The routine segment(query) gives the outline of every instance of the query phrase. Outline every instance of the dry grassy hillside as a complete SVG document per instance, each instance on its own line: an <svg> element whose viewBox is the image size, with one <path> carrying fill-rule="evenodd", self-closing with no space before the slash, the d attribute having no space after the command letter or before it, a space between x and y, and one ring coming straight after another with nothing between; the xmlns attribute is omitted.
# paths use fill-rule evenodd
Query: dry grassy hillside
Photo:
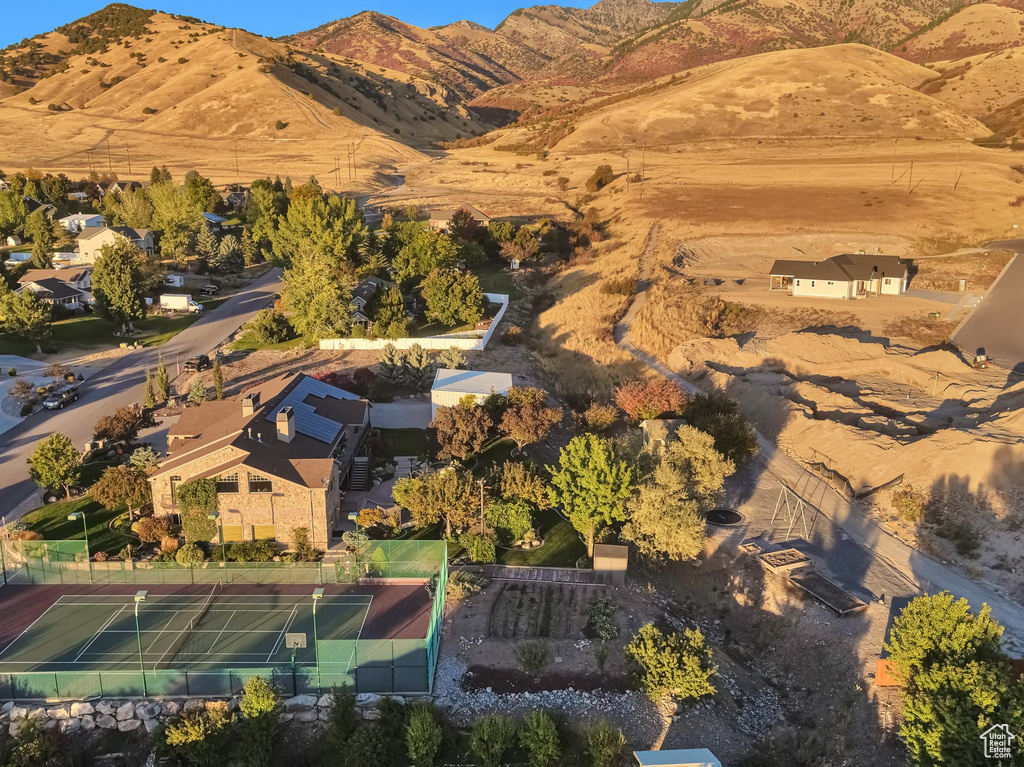
<svg viewBox="0 0 1024 767"><path fill-rule="evenodd" d="M782 51L715 64L688 72L674 84L639 97L623 101L580 118L574 131L557 145L558 151L589 151L625 145L666 145L697 139L724 137L848 137L895 136L941 138L971 138L989 134L977 120L913 89L934 75L928 70L865 46L845 45L819 49Z"/></svg>
<svg viewBox="0 0 1024 767"><path fill-rule="evenodd" d="M921 90L971 115L979 118L1001 109L1024 97L1024 46L1000 51L976 55L957 60L940 62L931 65L939 77L922 86Z"/></svg>
<svg viewBox="0 0 1024 767"><path fill-rule="evenodd" d="M939 24L916 35L894 50L898 55L916 61L942 61L962 58L981 53L997 51L1016 46L1024 45L1024 10L1010 2L1002 3L986 2L964 8Z"/></svg>
<svg viewBox="0 0 1024 767"><path fill-rule="evenodd" d="M528 77L545 66L551 58L542 53L471 21L462 20L445 26L433 27L429 30L458 50L464 51L470 50L498 64L520 78Z"/></svg>

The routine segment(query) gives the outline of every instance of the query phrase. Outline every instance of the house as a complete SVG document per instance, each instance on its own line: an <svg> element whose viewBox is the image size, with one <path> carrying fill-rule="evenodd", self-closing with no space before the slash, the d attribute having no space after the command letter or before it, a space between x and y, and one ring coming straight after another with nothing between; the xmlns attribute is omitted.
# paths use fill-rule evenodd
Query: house
<svg viewBox="0 0 1024 767"><path fill-rule="evenodd" d="M89 227L96 228L103 227L104 223L103 216L99 214L73 214L59 219L59 223L68 231L74 233L80 233L84 228Z"/></svg>
<svg viewBox="0 0 1024 767"><path fill-rule="evenodd" d="M473 220L482 226L486 226L490 221L490 217L471 205L463 204L457 208L447 209L431 210L429 216L429 225L432 230L444 232L449 229L451 218L457 210L464 210L470 214Z"/></svg>
<svg viewBox="0 0 1024 767"><path fill-rule="evenodd" d="M77 268L51 269L29 269L19 279L19 288L15 291L31 290L41 301L71 310L82 309L93 301L90 291L92 269L85 267Z"/></svg>
<svg viewBox="0 0 1024 767"><path fill-rule="evenodd" d="M477 404L481 404L489 396L494 393L506 395L513 384L511 375L507 373L445 369L437 370L431 390L431 419L435 416L438 408L456 406L467 397L472 397Z"/></svg>
<svg viewBox="0 0 1024 767"><path fill-rule="evenodd" d="M343 487L351 475L354 483L368 468L368 458L357 455L370 428L369 403L346 391L303 374L279 377L256 386L237 399L204 402L185 411L169 431L167 455L150 479L155 516L179 514L177 488L199 478L216 478L220 532L212 540L232 541L266 539L289 542L292 529L303 527L311 530L310 541L321 550L329 547L333 531L339 524Z"/></svg>
<svg viewBox="0 0 1024 767"><path fill-rule="evenodd" d="M148 256L152 256L155 248L152 230L126 227L85 227L76 239L83 264L94 264L104 245L111 245L121 240L127 239Z"/></svg>
<svg viewBox="0 0 1024 767"><path fill-rule="evenodd" d="M709 749L703 748L683 749L656 751L635 751L634 756L641 767L722 767L722 763Z"/></svg>
<svg viewBox="0 0 1024 767"><path fill-rule="evenodd" d="M21 246L23 242L22 238L17 235L11 235L6 238L5 243L6 247L16 247Z"/></svg>
<svg viewBox="0 0 1024 767"><path fill-rule="evenodd" d="M909 262L896 256L856 254L842 254L820 261L778 260L772 265L769 286L770 290L790 290L793 296L839 298L844 299L861 298L873 295L900 295L907 290L909 279Z"/></svg>
<svg viewBox="0 0 1024 767"><path fill-rule="evenodd" d="M227 219L218 215L209 212L205 212L202 214L206 224L211 229L209 230L216 232L220 231L223 225L227 220Z"/></svg>
<svg viewBox="0 0 1024 767"><path fill-rule="evenodd" d="M376 277L367 277L360 281L354 288L350 305L351 321L367 330L373 322L371 304L378 293L394 287L395 283Z"/></svg>
<svg viewBox="0 0 1024 767"><path fill-rule="evenodd" d="M643 435L644 443L652 452L659 453L664 449L667 443L676 437L679 427L687 425L686 419L648 419L641 422L640 428Z"/></svg>
<svg viewBox="0 0 1024 767"><path fill-rule="evenodd" d="M39 210L46 216L52 219L56 212L56 207L49 203L39 201L30 196L24 196L23 200L26 212L26 215L31 215Z"/></svg>
<svg viewBox="0 0 1024 767"><path fill-rule="evenodd" d="M134 191L144 188L140 182L132 181L121 182L116 181L109 184L105 192L107 194L115 193L119 194L126 191Z"/></svg>
<svg viewBox="0 0 1024 767"><path fill-rule="evenodd" d="M250 196L250 189L237 185L226 190L221 196L224 201L226 206L231 210L236 211L241 210L249 202Z"/></svg>

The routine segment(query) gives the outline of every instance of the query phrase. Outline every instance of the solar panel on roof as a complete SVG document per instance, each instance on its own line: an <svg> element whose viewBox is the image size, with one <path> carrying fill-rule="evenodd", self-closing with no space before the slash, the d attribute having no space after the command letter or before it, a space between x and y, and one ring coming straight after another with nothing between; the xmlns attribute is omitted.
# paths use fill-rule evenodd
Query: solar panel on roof
<svg viewBox="0 0 1024 767"><path fill-rule="evenodd" d="M307 376L298 383L266 417L267 421L276 422L276 415L286 406L291 406L295 414L295 428L298 433L328 444L334 442L343 425L331 419L316 413L315 408L303 401L310 395L323 399L330 398L340 400L359 400L358 396L311 377Z"/></svg>

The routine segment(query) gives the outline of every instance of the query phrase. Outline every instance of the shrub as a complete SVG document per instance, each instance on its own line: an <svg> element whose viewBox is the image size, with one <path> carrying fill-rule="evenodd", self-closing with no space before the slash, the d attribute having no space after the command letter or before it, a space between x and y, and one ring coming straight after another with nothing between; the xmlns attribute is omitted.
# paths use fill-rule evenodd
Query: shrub
<svg viewBox="0 0 1024 767"><path fill-rule="evenodd" d="M239 706L244 718L242 723L239 742L239 757L244 767L269 767L273 762L275 746L278 741L279 721L277 714L281 702L273 685L261 677L253 676L245 684Z"/></svg>
<svg viewBox="0 0 1024 767"><path fill-rule="evenodd" d="M256 540L252 541L244 541L231 544L227 550L227 558L232 561L243 562L270 562L278 553L278 548L275 542L268 540Z"/></svg>
<svg viewBox="0 0 1024 767"><path fill-rule="evenodd" d="M601 596L591 600L588 606L588 628L596 638L606 641L616 638L619 634L619 628L614 619L617 611L617 605L611 597Z"/></svg>
<svg viewBox="0 0 1024 767"><path fill-rule="evenodd" d="M631 418L638 420L655 419L667 414L672 415L679 413L686 400L685 395L679 385L668 379L659 377L654 379L629 381L617 388L615 392L615 403Z"/></svg>
<svg viewBox="0 0 1024 767"><path fill-rule="evenodd" d="M194 565L202 563L205 559L205 555L202 548L193 542L188 542L177 550L175 557L177 563L183 565Z"/></svg>
<svg viewBox="0 0 1024 767"><path fill-rule="evenodd" d="M26 417L32 414L34 409L33 405L27 402L26 402L21 405L20 414L21 417Z"/></svg>
<svg viewBox="0 0 1024 767"><path fill-rule="evenodd" d="M166 554L169 553L176 553L179 547L179 538L172 536L168 536L161 539L159 543L162 552Z"/></svg>
<svg viewBox="0 0 1024 767"><path fill-rule="evenodd" d="M601 286L601 293L608 295L633 296L637 290L637 280L633 278L624 277L620 278L606 279Z"/></svg>
<svg viewBox="0 0 1024 767"><path fill-rule="evenodd" d="M410 714L406 732L406 744L408 757L413 767L434 767L442 742L443 732L436 713L432 705L428 703L421 703L413 706Z"/></svg>
<svg viewBox="0 0 1024 767"><path fill-rule="evenodd" d="M625 745L625 737L619 728L606 720L600 722L594 727L588 731L586 749L587 753L590 757L593 767L611 767L621 755Z"/></svg>
<svg viewBox="0 0 1024 767"><path fill-rule="evenodd" d="M618 417L618 410L616 406L609 404L592 403L584 412L582 418L588 430L598 433L605 431L612 426Z"/></svg>
<svg viewBox="0 0 1024 767"><path fill-rule="evenodd" d="M458 601L479 594L489 584L489 580L482 576L462 570L454 570L449 577L446 588L446 598L450 601Z"/></svg>
<svg viewBox="0 0 1024 767"><path fill-rule="evenodd" d="M515 739L516 729L512 721L506 717L498 715L490 715L482 718L477 721L473 729L470 744L471 750L478 758L484 767L500 767L504 754L512 746Z"/></svg>
<svg viewBox="0 0 1024 767"><path fill-rule="evenodd" d="M386 765L391 764L388 758L388 743L384 735L378 727L370 726L362 726L355 731L344 746L344 764L361 765Z"/></svg>
<svg viewBox="0 0 1024 767"><path fill-rule="evenodd" d="M919 491L909 485L893 492L891 496L891 503L901 519L908 522L915 522L923 519L926 503L925 496Z"/></svg>
<svg viewBox="0 0 1024 767"><path fill-rule="evenodd" d="M339 689L333 688L327 713L327 720L324 727L324 740L329 752L340 753L357 727L355 703L355 695L344 685Z"/></svg>
<svg viewBox="0 0 1024 767"><path fill-rule="evenodd" d="M561 753L560 737L555 722L549 714L543 711L534 711L526 714L520 734L520 742L527 755L530 767L555 767L560 763Z"/></svg>
<svg viewBox="0 0 1024 767"><path fill-rule="evenodd" d="M142 109L143 114L149 115L157 113L158 109L150 107L146 107Z"/></svg>
<svg viewBox="0 0 1024 767"><path fill-rule="evenodd" d="M533 528L533 520L530 505L524 500L491 501L485 508L485 519L487 524L495 530L499 542L505 546L509 546L523 539Z"/></svg>
<svg viewBox="0 0 1024 767"><path fill-rule="evenodd" d="M184 57L178 57L177 62L180 66L180 64L184 64L188 62L188 59Z"/></svg>
<svg viewBox="0 0 1024 767"><path fill-rule="evenodd" d="M519 346L523 341L523 335L522 328L514 325L507 328L501 335L501 343L512 346Z"/></svg>
<svg viewBox="0 0 1024 767"><path fill-rule="evenodd" d="M258 340L263 343L281 343L292 337L293 331L291 325L283 314L272 308L267 308L260 311L252 321L251 330Z"/></svg>
<svg viewBox="0 0 1024 767"><path fill-rule="evenodd" d="M170 526L168 520L163 517L144 517L132 524L131 528L142 541L146 543L157 543L170 534Z"/></svg>
<svg viewBox="0 0 1024 767"><path fill-rule="evenodd" d="M286 126L286 123L281 120L277 120L275 124L275 129L281 131L279 130L283 130Z"/></svg>
<svg viewBox="0 0 1024 767"><path fill-rule="evenodd" d="M614 174L610 165L606 164L597 167L594 172L587 180L585 184L587 191L592 192L598 191L614 180Z"/></svg>
<svg viewBox="0 0 1024 767"><path fill-rule="evenodd" d="M668 696L679 699L697 698L715 693L715 688L711 681L717 670L712 661L712 653L699 630L686 629L683 634L662 632L649 622L640 628L626 649L627 654L638 666L638 681L653 701Z"/></svg>
<svg viewBox="0 0 1024 767"><path fill-rule="evenodd" d="M218 707L208 711L186 713L165 725L163 732L163 750L181 762L198 767L220 767L228 762L231 720L226 712Z"/></svg>
<svg viewBox="0 0 1024 767"><path fill-rule="evenodd" d="M517 660L525 672L536 678L547 666L550 659L550 654L547 646L543 640L535 640L521 643L515 647L514 653Z"/></svg>
<svg viewBox="0 0 1024 767"><path fill-rule="evenodd" d="M298 527L291 530L291 539L293 548L299 561L314 561L319 558L319 553L310 541L309 533L309 529L304 527Z"/></svg>
<svg viewBox="0 0 1024 767"><path fill-rule="evenodd" d="M13 367L8 368L8 373L9 377L15 377L17 374L17 369Z"/></svg>
<svg viewBox="0 0 1024 767"><path fill-rule="evenodd" d="M496 560L496 554L495 541L493 537L477 533L465 533L459 537L459 544L466 548L467 554L474 563L494 563Z"/></svg>

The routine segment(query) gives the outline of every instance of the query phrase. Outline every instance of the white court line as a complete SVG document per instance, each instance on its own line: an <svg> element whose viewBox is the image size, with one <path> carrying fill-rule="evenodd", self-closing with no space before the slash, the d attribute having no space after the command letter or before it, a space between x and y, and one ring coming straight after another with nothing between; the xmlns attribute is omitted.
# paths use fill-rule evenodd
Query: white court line
<svg viewBox="0 0 1024 767"><path fill-rule="evenodd" d="M213 649L230 623L234 613L232 613L232 616L228 618L224 625L220 631L209 649L206 654L208 655L213 653Z"/></svg>
<svg viewBox="0 0 1024 767"><path fill-rule="evenodd" d="M268 663L276 652L277 652L278 648L283 640L287 630L291 625L297 612L298 607L296 604L293 608L285 624L280 631L278 638L267 658Z"/></svg>
<svg viewBox="0 0 1024 767"><path fill-rule="evenodd" d="M175 633L180 633L180 629L151 629L141 631L144 636L150 634ZM252 634L259 633L278 634L279 632L273 629L255 629L251 630L243 629L238 632ZM134 635L138 633L133 630L109 630L104 633L111 634L116 634L121 633ZM219 629L206 629L204 630L194 630L190 632L195 634L202 633L219 633Z"/></svg>
<svg viewBox="0 0 1024 767"><path fill-rule="evenodd" d="M59 598L45 610L2 650L0 650L0 658L20 639L38 623L53 607L57 605L61 598Z"/></svg>
<svg viewBox="0 0 1024 767"><path fill-rule="evenodd" d="M162 633L169 631L166 627L173 621L177 614L176 612L170 616L162 629L154 631L148 631L144 633L155 633L156 635L146 648L146 652L150 651L155 643L161 638ZM128 631L123 633L129 633Z"/></svg>
<svg viewBox="0 0 1024 767"><path fill-rule="evenodd" d="M76 657L75 662L93 645L104 631L120 614L124 609L126 605L122 605L117 612L113 613L110 617L94 634L92 638L82 649Z"/></svg>
<svg viewBox="0 0 1024 767"><path fill-rule="evenodd" d="M363 616L363 620L357 633L356 642L358 642L361 637L362 632L372 604L372 595L371 600L367 605L367 608ZM356 644L353 644L353 649L345 673L346 673L351 669L355 659L356 649Z"/></svg>

